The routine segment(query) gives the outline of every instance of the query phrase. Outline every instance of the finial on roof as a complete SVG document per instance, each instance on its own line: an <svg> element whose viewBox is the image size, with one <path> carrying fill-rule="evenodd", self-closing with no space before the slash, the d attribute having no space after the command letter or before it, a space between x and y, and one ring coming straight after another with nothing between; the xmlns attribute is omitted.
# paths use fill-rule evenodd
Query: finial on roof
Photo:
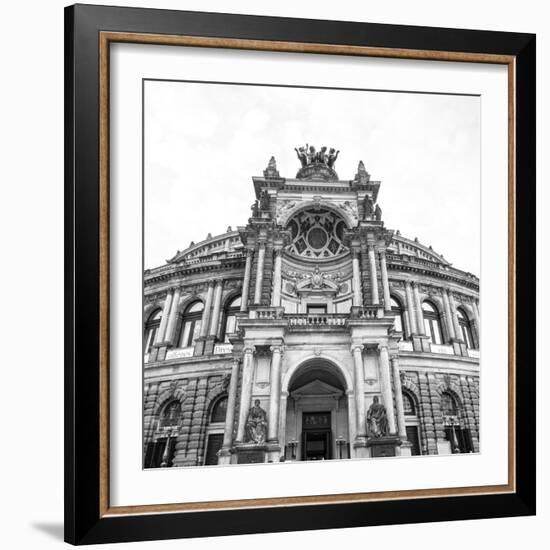
<svg viewBox="0 0 550 550"><path fill-rule="evenodd" d="M280 177L279 173L277 169L275 157L273 156L272 156L269 161L267 167L264 171L264 177L269 178L278 178Z"/></svg>
<svg viewBox="0 0 550 550"><path fill-rule="evenodd" d="M357 172L355 176L355 181L359 182L360 183L368 183L370 180L370 174L368 173L362 160L360 160L358 164Z"/></svg>

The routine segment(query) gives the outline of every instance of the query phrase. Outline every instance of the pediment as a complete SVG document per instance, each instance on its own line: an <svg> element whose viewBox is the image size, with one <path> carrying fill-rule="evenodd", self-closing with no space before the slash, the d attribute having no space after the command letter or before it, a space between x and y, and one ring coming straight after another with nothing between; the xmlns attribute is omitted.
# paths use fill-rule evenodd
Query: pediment
<svg viewBox="0 0 550 550"><path fill-rule="evenodd" d="M315 379L291 392L292 397L319 396L331 396L338 397L344 394L342 390L318 379Z"/></svg>

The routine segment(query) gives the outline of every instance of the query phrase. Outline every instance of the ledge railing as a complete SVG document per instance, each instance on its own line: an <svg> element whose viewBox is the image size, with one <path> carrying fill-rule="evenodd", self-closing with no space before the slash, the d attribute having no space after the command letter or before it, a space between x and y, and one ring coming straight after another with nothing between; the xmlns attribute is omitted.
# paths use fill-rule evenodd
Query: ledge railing
<svg viewBox="0 0 550 550"><path fill-rule="evenodd" d="M284 317L288 319L290 327L301 326L344 326L348 318L348 314L311 314L304 313L300 314L286 314Z"/></svg>

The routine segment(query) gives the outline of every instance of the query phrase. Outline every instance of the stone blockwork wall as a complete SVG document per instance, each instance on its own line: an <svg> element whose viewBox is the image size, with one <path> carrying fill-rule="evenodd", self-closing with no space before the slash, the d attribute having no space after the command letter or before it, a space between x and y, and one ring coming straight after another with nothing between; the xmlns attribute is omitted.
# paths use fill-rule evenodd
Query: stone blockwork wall
<svg viewBox="0 0 550 550"><path fill-rule="evenodd" d="M210 409L213 402L225 394L229 380L229 372L226 368L214 374L202 375L146 384L144 388L144 439L145 447L153 439L158 419L165 405L174 400L178 400L181 404L181 415L179 421L179 435L176 440L173 466L194 466L203 464L206 440L206 432L209 420Z"/></svg>
<svg viewBox="0 0 550 550"><path fill-rule="evenodd" d="M414 399L420 426L419 435L423 454L438 454L438 443L446 442L444 420L441 405L442 392L450 392L456 400L460 409L461 427L469 429L474 452L479 452L479 377L450 374L412 371L408 370L404 372L402 386Z"/></svg>

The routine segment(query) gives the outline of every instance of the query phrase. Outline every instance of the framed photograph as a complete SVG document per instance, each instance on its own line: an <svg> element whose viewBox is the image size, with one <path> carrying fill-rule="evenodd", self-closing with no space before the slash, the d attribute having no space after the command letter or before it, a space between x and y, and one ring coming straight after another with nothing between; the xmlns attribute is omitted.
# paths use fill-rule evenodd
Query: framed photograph
<svg viewBox="0 0 550 550"><path fill-rule="evenodd" d="M535 36L527 34L81 5L66 8L66 365L66 541L81 544L527 515L535 514Z"/></svg>

